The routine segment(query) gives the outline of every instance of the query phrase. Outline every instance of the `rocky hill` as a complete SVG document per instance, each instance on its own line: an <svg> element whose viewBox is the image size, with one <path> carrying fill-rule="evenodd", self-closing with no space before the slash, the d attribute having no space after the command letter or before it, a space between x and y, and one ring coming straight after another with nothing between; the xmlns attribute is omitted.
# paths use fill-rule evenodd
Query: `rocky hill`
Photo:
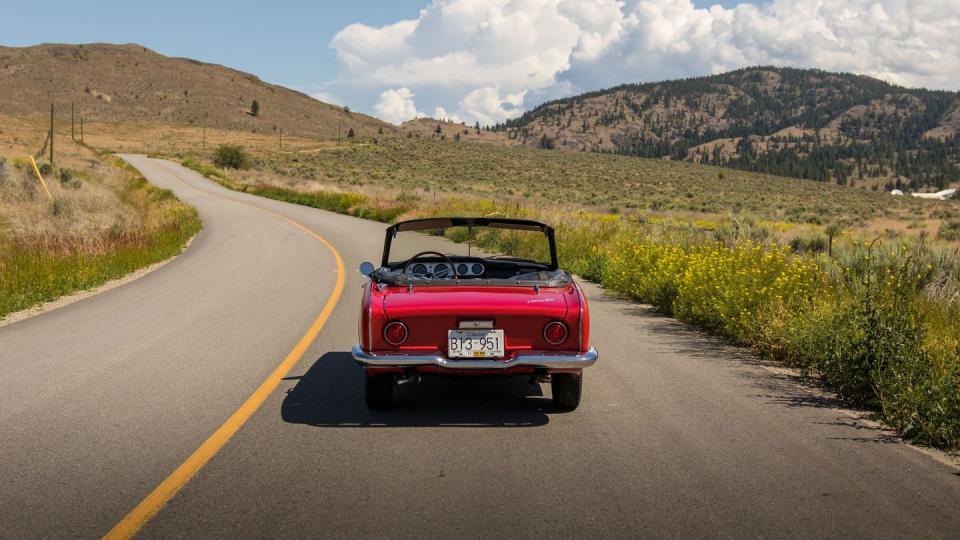
<svg viewBox="0 0 960 540"><path fill-rule="evenodd" d="M59 115L69 115L71 104L90 121L149 121L186 123L211 127L262 132L273 132L282 128L284 133L335 137L339 128L344 134L351 128L361 135L394 129L391 125L369 116L355 113L319 101L299 92L263 82L253 75L222 66L188 59L167 57L135 44L121 45L99 44L73 45L46 44L25 48L0 47L0 113L16 116L49 112L50 104L54 103ZM252 115L251 106L255 99L260 107L257 115Z"/></svg>
<svg viewBox="0 0 960 540"><path fill-rule="evenodd" d="M960 181L960 93L902 88L870 77L786 68L760 67L743 69L714 76L645 84L630 84L549 102L492 129L517 143L538 147L607 152L702 162L748 170L854 185L912 188L943 187Z"/></svg>

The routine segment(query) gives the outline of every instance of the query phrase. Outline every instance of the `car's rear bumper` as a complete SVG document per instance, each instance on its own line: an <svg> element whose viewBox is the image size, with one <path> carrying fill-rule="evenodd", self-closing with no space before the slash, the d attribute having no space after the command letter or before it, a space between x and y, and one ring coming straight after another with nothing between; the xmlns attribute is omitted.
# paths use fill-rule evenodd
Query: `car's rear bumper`
<svg viewBox="0 0 960 540"><path fill-rule="evenodd" d="M554 353L546 352L531 354L521 354L505 360L486 359L482 360L460 359L450 359L438 354L424 355L409 355L401 354L375 355L363 351L358 344L351 349L354 360L363 365L388 367L423 366L434 366L457 370L505 370L518 367L535 367L551 369L580 369L592 366L597 361L598 352L592 347L584 353Z"/></svg>

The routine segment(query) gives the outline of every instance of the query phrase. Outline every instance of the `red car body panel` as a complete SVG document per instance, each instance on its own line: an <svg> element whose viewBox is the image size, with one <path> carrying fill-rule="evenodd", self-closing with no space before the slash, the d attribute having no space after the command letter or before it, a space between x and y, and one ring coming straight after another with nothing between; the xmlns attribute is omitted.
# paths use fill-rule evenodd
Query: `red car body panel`
<svg viewBox="0 0 960 540"><path fill-rule="evenodd" d="M365 287L360 317L359 334L361 349L376 354L420 354L432 352L447 355L447 331L459 328L461 321L485 320L492 321L493 327L504 330L506 358L535 351L583 353L589 348L589 309L585 298L573 280L563 287L473 286L377 286L370 282ZM404 322L408 329L408 339L398 347L390 344L383 338L383 328L392 321ZM568 328L567 338L561 344L551 344L543 336L545 325L554 321L562 321Z"/></svg>

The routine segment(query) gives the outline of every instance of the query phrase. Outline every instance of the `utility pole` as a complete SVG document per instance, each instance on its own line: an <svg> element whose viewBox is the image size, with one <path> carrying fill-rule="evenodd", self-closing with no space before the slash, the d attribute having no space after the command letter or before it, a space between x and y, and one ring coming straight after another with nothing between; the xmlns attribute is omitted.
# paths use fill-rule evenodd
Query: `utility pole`
<svg viewBox="0 0 960 540"><path fill-rule="evenodd" d="M202 151L205 151L205 133L206 129L204 125L202 128Z"/></svg>
<svg viewBox="0 0 960 540"><path fill-rule="evenodd" d="M51 167L53 167L54 161L54 106L51 102L50 110L50 114L49 149L49 160Z"/></svg>
<svg viewBox="0 0 960 540"><path fill-rule="evenodd" d="M74 104L75 103L71 102L71 140L75 142L75 121Z"/></svg>
<svg viewBox="0 0 960 540"><path fill-rule="evenodd" d="M279 149L282 150L282 127L280 127L279 130Z"/></svg>

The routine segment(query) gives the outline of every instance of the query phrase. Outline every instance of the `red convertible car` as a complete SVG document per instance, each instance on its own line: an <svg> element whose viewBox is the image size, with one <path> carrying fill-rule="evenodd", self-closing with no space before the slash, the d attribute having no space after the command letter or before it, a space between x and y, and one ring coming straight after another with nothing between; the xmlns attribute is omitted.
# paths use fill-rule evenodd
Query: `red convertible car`
<svg viewBox="0 0 960 540"><path fill-rule="evenodd" d="M534 382L551 382L554 407L570 411L580 405L583 369L596 363L598 352L589 345L589 313L586 299L571 274L558 268L554 229L536 221L499 218L431 218L399 222L387 228L380 269L363 262L359 271L370 278L364 287L359 326L359 343L352 349L352 356L364 369L367 405L377 410L392 406L395 384L416 380L423 374L479 376L484 375L514 375L531 377ZM515 248L509 251L530 254L530 258L478 254L472 245L490 234L500 235L500 240Z"/></svg>

